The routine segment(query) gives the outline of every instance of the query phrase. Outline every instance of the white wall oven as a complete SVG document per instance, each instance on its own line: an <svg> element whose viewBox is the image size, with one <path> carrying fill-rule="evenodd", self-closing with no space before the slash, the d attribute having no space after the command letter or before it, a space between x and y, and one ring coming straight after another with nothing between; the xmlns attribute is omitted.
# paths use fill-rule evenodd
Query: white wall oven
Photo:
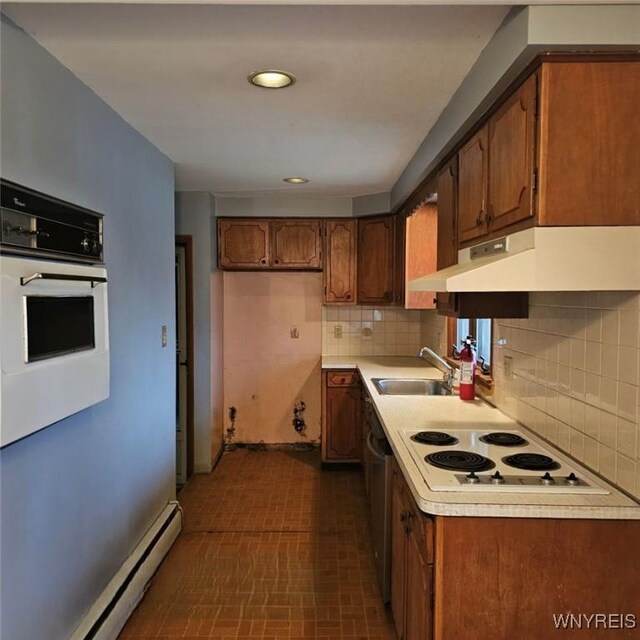
<svg viewBox="0 0 640 640"><path fill-rule="evenodd" d="M107 272L103 262L103 220L100 214L51 198L17 185L1 181L0 235L0 446L4 447L60 420L109 397L109 358Z"/></svg>

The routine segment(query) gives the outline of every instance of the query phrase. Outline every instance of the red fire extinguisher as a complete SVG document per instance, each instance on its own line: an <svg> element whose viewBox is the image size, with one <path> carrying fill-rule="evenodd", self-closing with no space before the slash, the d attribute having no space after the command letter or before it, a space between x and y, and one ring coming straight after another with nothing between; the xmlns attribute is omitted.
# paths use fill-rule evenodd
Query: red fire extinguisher
<svg viewBox="0 0 640 640"><path fill-rule="evenodd" d="M470 335L463 342L463 347L460 352L460 374L459 395L461 400L474 400L475 396L475 387L474 383L475 371L475 360L474 341Z"/></svg>

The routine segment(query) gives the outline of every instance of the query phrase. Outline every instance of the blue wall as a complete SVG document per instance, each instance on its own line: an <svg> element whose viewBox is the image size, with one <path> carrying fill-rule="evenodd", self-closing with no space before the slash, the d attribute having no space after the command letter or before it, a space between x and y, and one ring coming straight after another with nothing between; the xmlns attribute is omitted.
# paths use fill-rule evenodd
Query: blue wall
<svg viewBox="0 0 640 640"><path fill-rule="evenodd" d="M175 440L174 303L174 179L172 163L39 45L3 16L1 27L1 176L105 214L105 249L108 272L111 363L111 398L1 451L1 638L9 640L66 640L165 504L174 497ZM161 349L161 324L169 325L169 347Z"/></svg>

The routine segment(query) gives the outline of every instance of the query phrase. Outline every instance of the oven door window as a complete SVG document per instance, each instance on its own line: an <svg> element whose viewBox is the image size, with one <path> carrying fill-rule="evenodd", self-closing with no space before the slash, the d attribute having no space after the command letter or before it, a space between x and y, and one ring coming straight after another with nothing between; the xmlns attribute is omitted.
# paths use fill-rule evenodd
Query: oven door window
<svg viewBox="0 0 640 640"><path fill-rule="evenodd" d="M33 362L66 354L95 348L94 301L93 296L26 296L26 362Z"/></svg>

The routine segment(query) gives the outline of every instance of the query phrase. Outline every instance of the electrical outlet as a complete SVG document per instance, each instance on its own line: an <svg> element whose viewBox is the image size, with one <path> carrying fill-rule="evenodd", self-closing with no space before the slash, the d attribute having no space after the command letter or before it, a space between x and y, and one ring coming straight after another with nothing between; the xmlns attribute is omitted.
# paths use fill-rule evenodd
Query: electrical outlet
<svg viewBox="0 0 640 640"><path fill-rule="evenodd" d="M290 337L293 339L298 339L299 337L299 330L297 326L291 326L290 329Z"/></svg>
<svg viewBox="0 0 640 640"><path fill-rule="evenodd" d="M161 330L161 347L163 348L167 347L168 343L168 329L167 325L162 325Z"/></svg>
<svg viewBox="0 0 640 640"><path fill-rule="evenodd" d="M337 324L335 325L334 326L334 338L339 339L343 338L342 337L342 325L338 324Z"/></svg>
<svg viewBox="0 0 640 640"><path fill-rule="evenodd" d="M513 375L513 360L512 356L504 356L503 360L503 364L504 374L505 379L512 379Z"/></svg>

